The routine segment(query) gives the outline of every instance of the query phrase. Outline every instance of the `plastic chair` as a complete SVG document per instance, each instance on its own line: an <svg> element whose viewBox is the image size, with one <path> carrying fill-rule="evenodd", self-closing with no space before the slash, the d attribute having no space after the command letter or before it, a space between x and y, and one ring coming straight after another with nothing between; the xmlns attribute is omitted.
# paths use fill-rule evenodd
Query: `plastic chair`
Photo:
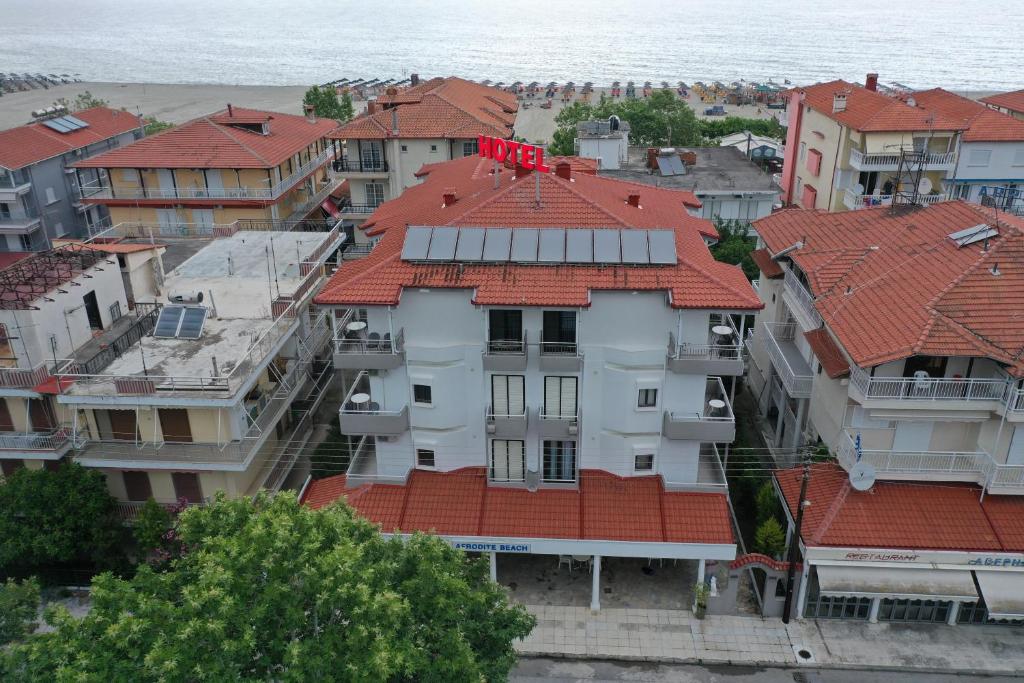
<svg viewBox="0 0 1024 683"><path fill-rule="evenodd" d="M391 344L391 333L385 333L380 347L381 351L386 353L394 351Z"/></svg>
<svg viewBox="0 0 1024 683"><path fill-rule="evenodd" d="M380 407L379 403L374 401L370 401L367 406L367 410L370 412L375 413L379 411Z"/></svg>
<svg viewBox="0 0 1024 683"><path fill-rule="evenodd" d="M380 342L381 338L379 333L375 332L371 332L367 338L367 349L372 352L379 350L380 346Z"/></svg>
<svg viewBox="0 0 1024 683"><path fill-rule="evenodd" d="M558 555L558 570L560 571L561 567L563 564L568 566L570 575L572 574L573 563L571 555Z"/></svg>

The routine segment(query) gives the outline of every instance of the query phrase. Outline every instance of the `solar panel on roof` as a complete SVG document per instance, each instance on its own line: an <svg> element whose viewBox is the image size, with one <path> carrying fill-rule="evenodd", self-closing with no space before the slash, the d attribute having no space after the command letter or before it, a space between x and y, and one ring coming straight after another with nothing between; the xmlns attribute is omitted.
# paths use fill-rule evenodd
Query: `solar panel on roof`
<svg viewBox="0 0 1024 683"><path fill-rule="evenodd" d="M428 227L411 227L407 229L401 255L401 259L406 260L426 260L431 238L432 229Z"/></svg>
<svg viewBox="0 0 1024 683"><path fill-rule="evenodd" d="M621 263L621 258L619 230L602 229L596 229L593 231L594 239L594 261L600 263Z"/></svg>
<svg viewBox="0 0 1024 683"><path fill-rule="evenodd" d="M46 127L61 133L67 133L73 131L72 127L57 119L50 119L42 122Z"/></svg>
<svg viewBox="0 0 1024 683"><path fill-rule="evenodd" d="M75 125L79 128L85 128L89 126L88 123L78 118L71 115L66 115L61 117L64 121L69 122Z"/></svg>
<svg viewBox="0 0 1024 683"><path fill-rule="evenodd" d="M460 229L455 255L455 259L459 261L481 261L483 249L485 234L484 228L473 228L468 227Z"/></svg>
<svg viewBox="0 0 1024 683"><path fill-rule="evenodd" d="M511 260L515 262L536 262L538 259L538 243L539 239L538 230L533 228L513 230L512 236Z"/></svg>
<svg viewBox="0 0 1024 683"><path fill-rule="evenodd" d="M661 176L669 176L676 175L671 164L671 158L664 156L657 156L656 159Z"/></svg>
<svg viewBox="0 0 1024 683"><path fill-rule="evenodd" d="M185 307L181 306L165 306L161 310L154 329L153 337L172 338L176 336L178 328L185 311Z"/></svg>
<svg viewBox="0 0 1024 683"><path fill-rule="evenodd" d="M566 262L573 263L593 263L593 230L589 229L571 229L566 231Z"/></svg>
<svg viewBox="0 0 1024 683"><path fill-rule="evenodd" d="M622 262L636 264L647 264L650 260L648 248L648 240L647 231L641 230L627 230L621 230L620 236L621 244Z"/></svg>
<svg viewBox="0 0 1024 683"><path fill-rule="evenodd" d="M563 229L543 229L539 233L538 261L545 262L565 262L565 249L566 231Z"/></svg>
<svg viewBox="0 0 1024 683"><path fill-rule="evenodd" d="M649 254L651 264L674 264L678 263L676 248L674 231L670 230L650 230L647 234L648 238Z"/></svg>
<svg viewBox="0 0 1024 683"><path fill-rule="evenodd" d="M987 239L1000 235L997 229L987 224L980 224L975 226L968 228L949 234L948 237L956 242L958 247L962 247Z"/></svg>
<svg viewBox="0 0 1024 683"><path fill-rule="evenodd" d="M192 339L198 339L201 335L202 331L208 311L206 307L198 307L192 306L185 308L179 327L177 335L179 338Z"/></svg>
<svg viewBox="0 0 1024 683"><path fill-rule="evenodd" d="M457 227L434 227L427 255L427 260L433 260L449 261L454 259L459 232Z"/></svg>
<svg viewBox="0 0 1024 683"><path fill-rule="evenodd" d="M684 164L681 158L677 155L673 155L671 158L671 165L675 175L683 175L686 173Z"/></svg>
<svg viewBox="0 0 1024 683"><path fill-rule="evenodd" d="M511 247L512 235L512 230L508 228L487 228L486 230L483 254L483 260L488 261L497 261L504 262L509 260Z"/></svg>

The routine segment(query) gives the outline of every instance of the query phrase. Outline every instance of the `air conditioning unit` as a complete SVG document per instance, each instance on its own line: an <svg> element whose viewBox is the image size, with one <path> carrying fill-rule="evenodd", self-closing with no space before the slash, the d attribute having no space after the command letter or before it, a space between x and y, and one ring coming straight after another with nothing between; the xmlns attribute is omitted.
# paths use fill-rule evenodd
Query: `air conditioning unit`
<svg viewBox="0 0 1024 683"><path fill-rule="evenodd" d="M538 489L540 481L540 473L536 470L530 470L528 469L525 474L525 482L528 490L532 492L536 491Z"/></svg>
<svg viewBox="0 0 1024 683"><path fill-rule="evenodd" d="M569 425L568 431L569 435L574 436L578 434L578 422L574 422Z"/></svg>
<svg viewBox="0 0 1024 683"><path fill-rule="evenodd" d="M488 434L494 434L496 431L496 424L492 421L488 421L486 425L486 430Z"/></svg>
<svg viewBox="0 0 1024 683"><path fill-rule="evenodd" d="M173 304L191 304L202 303L204 298L203 291L198 291L182 292L173 292L168 294L168 301Z"/></svg>

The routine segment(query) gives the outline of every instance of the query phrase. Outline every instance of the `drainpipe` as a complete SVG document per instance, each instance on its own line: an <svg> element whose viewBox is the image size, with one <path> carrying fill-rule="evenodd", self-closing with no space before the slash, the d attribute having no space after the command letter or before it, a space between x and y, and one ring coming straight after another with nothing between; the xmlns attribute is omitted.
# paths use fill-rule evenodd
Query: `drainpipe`
<svg viewBox="0 0 1024 683"><path fill-rule="evenodd" d="M833 194L835 190L836 180L836 173L838 166L840 151L843 145L844 137L843 132L847 130L845 126L841 126L833 165L832 178L830 185L828 204L826 208L828 211L832 211L832 206Z"/></svg>

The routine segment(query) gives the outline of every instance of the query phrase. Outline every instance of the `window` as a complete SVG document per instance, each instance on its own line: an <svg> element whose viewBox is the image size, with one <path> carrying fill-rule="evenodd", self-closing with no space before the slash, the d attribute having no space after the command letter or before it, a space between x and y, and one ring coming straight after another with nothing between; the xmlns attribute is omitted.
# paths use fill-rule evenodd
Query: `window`
<svg viewBox="0 0 1024 683"><path fill-rule="evenodd" d="M463 156L470 156L478 154L479 150L478 145L478 141L475 140L471 141L465 141L462 143L463 151Z"/></svg>
<svg viewBox="0 0 1024 683"><path fill-rule="evenodd" d="M16 471L25 467L24 461L20 459L2 459L0 462L0 470L5 477L13 476Z"/></svg>
<svg viewBox="0 0 1024 683"><path fill-rule="evenodd" d="M22 251L28 251L32 250L32 242L31 235L23 234L19 236L19 243Z"/></svg>
<svg viewBox="0 0 1024 683"><path fill-rule="evenodd" d="M122 476L127 499L133 502L143 502L152 497L152 489L147 471L123 471Z"/></svg>
<svg viewBox="0 0 1024 683"><path fill-rule="evenodd" d="M1024 166L1024 148L1019 148L1015 151L1012 166Z"/></svg>
<svg viewBox="0 0 1024 683"><path fill-rule="evenodd" d="M577 377L545 376L544 381L544 400L543 417L547 419L575 419L577 415Z"/></svg>
<svg viewBox="0 0 1024 683"><path fill-rule="evenodd" d="M379 206L384 200L384 185L381 183L366 183L365 187L366 197L366 202L368 206L375 207Z"/></svg>
<svg viewBox="0 0 1024 683"><path fill-rule="evenodd" d="M418 384L413 384L413 395L414 403L418 405L432 405L432 389L430 385Z"/></svg>
<svg viewBox="0 0 1024 683"><path fill-rule="evenodd" d="M360 160L363 170L383 170L384 167L382 146L380 142L371 142L360 146Z"/></svg>
<svg viewBox="0 0 1024 683"><path fill-rule="evenodd" d="M436 144L432 144L430 147L430 152L432 153L436 153L438 149Z"/></svg>
<svg viewBox="0 0 1024 683"><path fill-rule="evenodd" d="M521 440L502 440L496 439L492 441L490 475L492 481L506 482L513 481L525 481L525 442Z"/></svg>
<svg viewBox="0 0 1024 683"><path fill-rule="evenodd" d="M968 156L968 160L967 165L976 167L981 166L988 166L991 158L991 150L985 150L977 149L975 150L971 150Z"/></svg>
<svg viewBox="0 0 1024 683"><path fill-rule="evenodd" d="M544 440L543 445L543 460L542 465L544 482L576 482L576 441L568 441Z"/></svg>
<svg viewBox="0 0 1024 683"><path fill-rule="evenodd" d="M57 203L58 199L53 188L48 186L45 190L45 197L47 205Z"/></svg>
<svg viewBox="0 0 1024 683"><path fill-rule="evenodd" d="M115 302L109 306L110 322L112 323L118 320L122 315L119 302Z"/></svg>
<svg viewBox="0 0 1024 683"><path fill-rule="evenodd" d="M542 352L547 353L554 353L575 354L577 349L576 342L576 311L543 311L543 329Z"/></svg>
<svg viewBox="0 0 1024 683"><path fill-rule="evenodd" d="M121 169L120 173L122 182L131 183L139 183L139 173L137 169Z"/></svg>
<svg viewBox="0 0 1024 683"><path fill-rule="evenodd" d="M16 367L17 363L16 356L13 350L10 338L7 331L6 325L0 323L0 367Z"/></svg>
<svg viewBox="0 0 1024 683"><path fill-rule="evenodd" d="M799 152L799 160L801 161L805 160L806 156L807 148L805 142L801 142Z"/></svg>
<svg viewBox="0 0 1024 683"><path fill-rule="evenodd" d="M9 203L0 202L0 219L10 219L12 215Z"/></svg>
<svg viewBox="0 0 1024 683"><path fill-rule="evenodd" d="M406 153L408 150L408 146L403 144L403 145L400 146L400 149L402 153Z"/></svg>
<svg viewBox="0 0 1024 683"><path fill-rule="evenodd" d="M198 475L199 474L187 472L172 472L172 482L176 499L184 499L186 502L196 504L203 502L202 491Z"/></svg>
<svg viewBox="0 0 1024 683"><path fill-rule="evenodd" d="M492 375L492 392L491 413L496 416L521 416L525 414L525 377L516 375Z"/></svg>
<svg viewBox="0 0 1024 683"><path fill-rule="evenodd" d="M634 470L638 472L653 472L654 454L652 453L644 453L634 455Z"/></svg>
<svg viewBox="0 0 1024 683"><path fill-rule="evenodd" d="M638 397L637 408L655 408L657 405L657 396L658 392L657 388L641 388L638 393Z"/></svg>
<svg viewBox="0 0 1024 683"><path fill-rule="evenodd" d="M815 149L810 149L807 155L806 166L810 173L815 176L819 175L822 158L822 153Z"/></svg>
<svg viewBox="0 0 1024 683"><path fill-rule="evenodd" d="M416 459L417 467L424 468L435 468L435 452L431 449L416 449Z"/></svg>
<svg viewBox="0 0 1024 683"><path fill-rule="evenodd" d="M522 311L518 310L489 310L488 353L522 353L523 349L522 344L523 337L522 328Z"/></svg>
<svg viewBox="0 0 1024 683"><path fill-rule="evenodd" d="M817 193L816 189L810 185L805 185L803 189L802 202L803 208L815 208Z"/></svg>

